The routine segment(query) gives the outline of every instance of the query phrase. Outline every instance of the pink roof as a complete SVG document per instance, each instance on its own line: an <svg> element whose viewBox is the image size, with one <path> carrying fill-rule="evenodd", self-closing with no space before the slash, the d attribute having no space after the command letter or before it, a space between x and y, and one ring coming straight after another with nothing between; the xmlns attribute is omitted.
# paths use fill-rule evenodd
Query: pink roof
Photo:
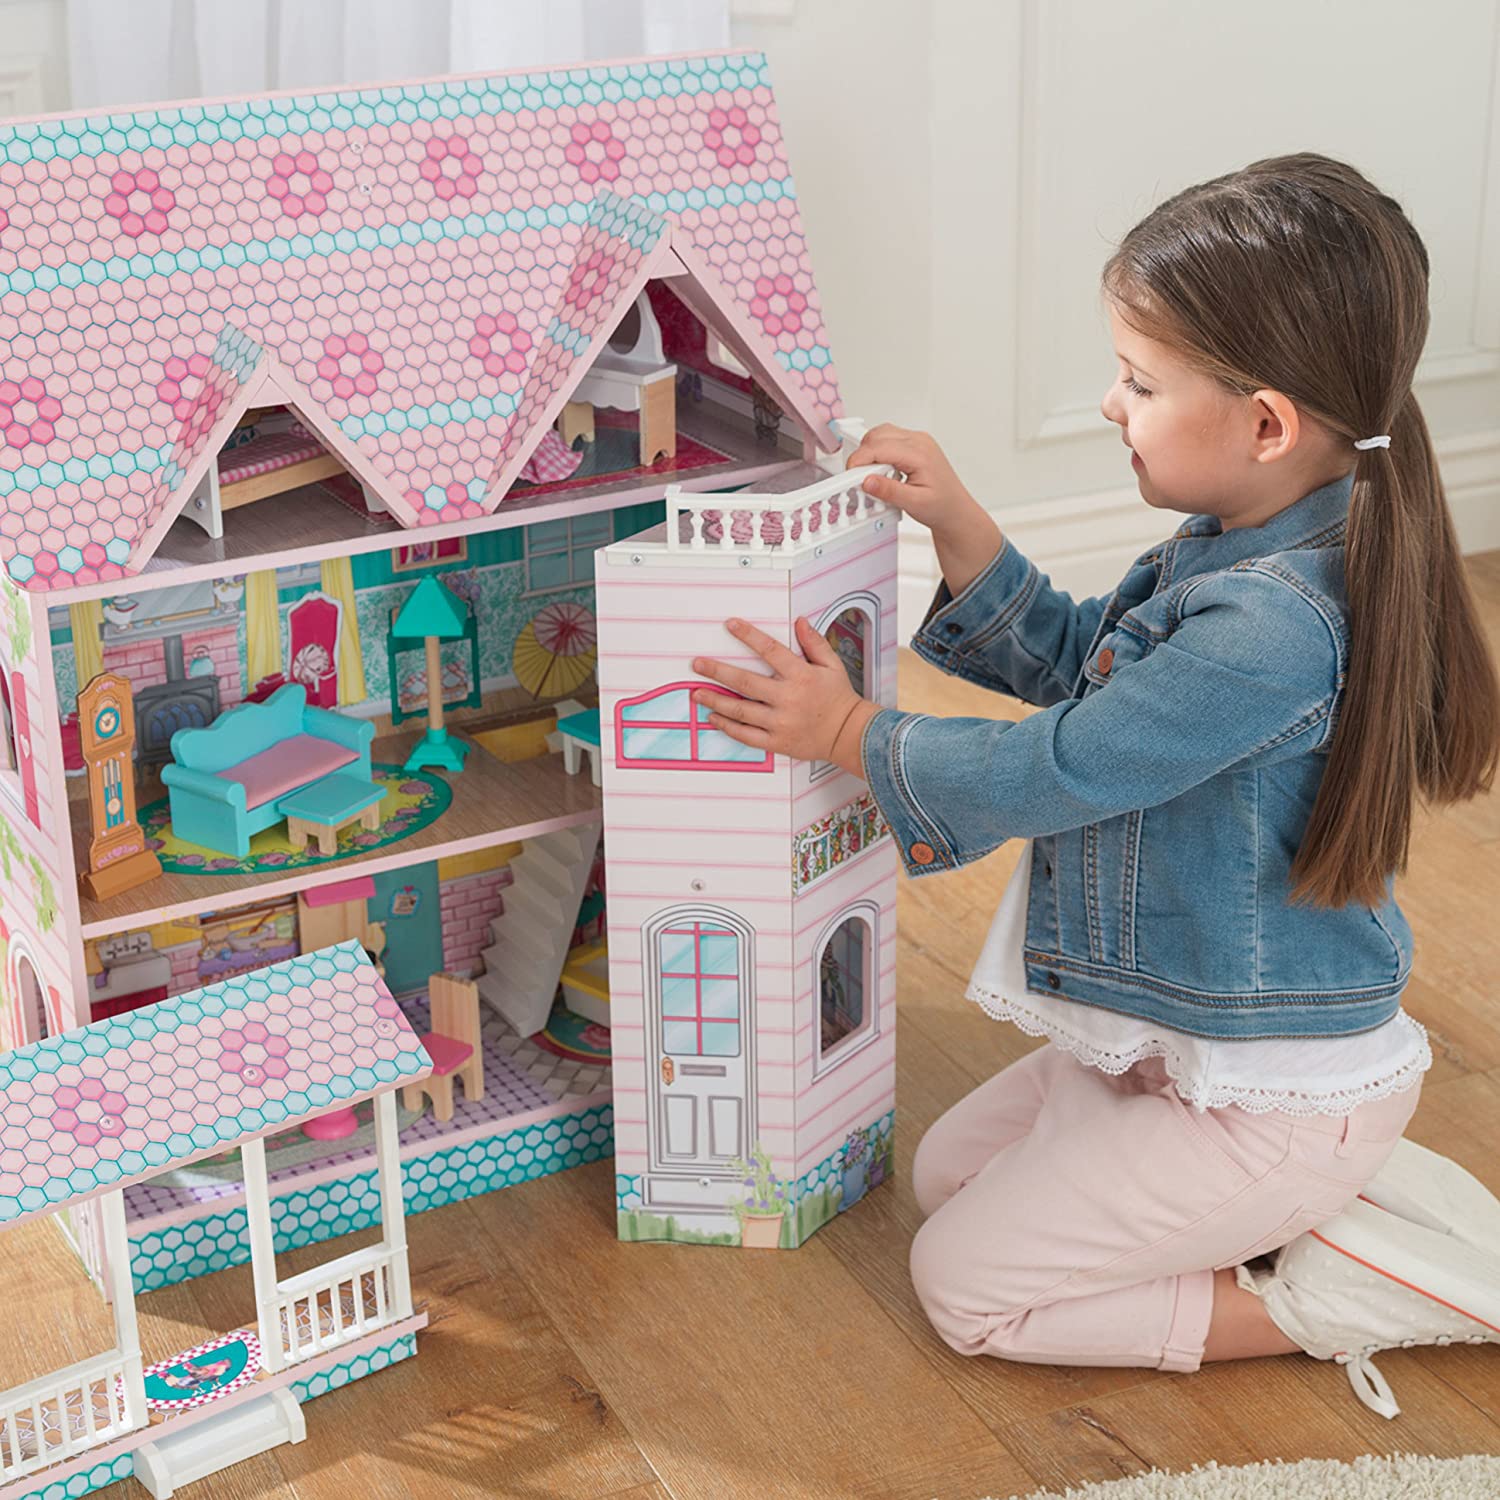
<svg viewBox="0 0 1500 1500"><path fill-rule="evenodd" d="M689 270L695 309L723 316L729 341L815 435L841 407L763 57L729 54L174 106L112 115L55 117L0 126L0 553L13 579L31 588L62 588L139 571L247 403L287 401L406 526L452 521L489 512L645 277Z"/></svg>
<svg viewBox="0 0 1500 1500"><path fill-rule="evenodd" d="M432 1070L430 1059L358 943L352 941L169 999L0 1055L0 1229L79 1199L127 1185L425 1076Z"/></svg>

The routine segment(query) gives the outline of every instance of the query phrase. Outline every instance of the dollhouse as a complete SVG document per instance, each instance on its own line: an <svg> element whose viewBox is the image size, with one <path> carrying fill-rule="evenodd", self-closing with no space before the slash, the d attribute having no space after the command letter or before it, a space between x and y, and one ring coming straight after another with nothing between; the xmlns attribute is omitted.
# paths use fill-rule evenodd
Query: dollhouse
<svg viewBox="0 0 1500 1500"><path fill-rule="evenodd" d="M7 122L0 132L0 1050L42 1047L355 943L425 1047L435 1078L369 1105L341 1102L263 1133L263 1147L170 1155L122 1183L107 1212L88 1194L57 1215L90 1267L142 1291L249 1259L255 1242L300 1246L372 1225L392 1207L382 1141L399 1154L406 1210L417 1211L617 1152L621 1235L791 1245L882 1178L890 1158L894 852L859 783L834 767L748 757L686 713L691 655L733 648L719 622L734 611L788 640L795 613L818 620L870 696L894 701L894 524L843 469L838 392L763 57L730 53Z"/></svg>

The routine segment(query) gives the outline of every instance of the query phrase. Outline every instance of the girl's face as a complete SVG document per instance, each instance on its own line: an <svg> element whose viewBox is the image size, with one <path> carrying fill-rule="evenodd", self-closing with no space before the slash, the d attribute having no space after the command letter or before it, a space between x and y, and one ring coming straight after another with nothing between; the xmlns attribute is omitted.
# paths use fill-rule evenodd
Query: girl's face
<svg viewBox="0 0 1500 1500"><path fill-rule="evenodd" d="M1153 506L1189 513L1217 514L1216 506L1226 489L1227 472L1235 461L1245 461L1235 449L1229 415L1231 396L1205 376L1185 365L1171 349L1134 331L1107 302L1118 366L1115 380L1100 403L1104 417L1120 426L1143 499Z"/></svg>
<svg viewBox="0 0 1500 1500"><path fill-rule="evenodd" d="M1133 330L1105 298L1119 369L1101 404L1102 415L1120 427L1143 500L1156 508L1217 516L1224 528L1259 524L1304 495L1348 471L1352 459L1321 426L1304 417L1282 393L1264 388L1246 396L1231 392L1184 363L1172 349Z"/></svg>

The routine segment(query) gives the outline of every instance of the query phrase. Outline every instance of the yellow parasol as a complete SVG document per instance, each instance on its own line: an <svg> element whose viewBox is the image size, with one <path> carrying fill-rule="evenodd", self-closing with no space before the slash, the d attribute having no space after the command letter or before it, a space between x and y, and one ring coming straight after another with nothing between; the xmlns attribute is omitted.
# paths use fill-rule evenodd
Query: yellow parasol
<svg viewBox="0 0 1500 1500"><path fill-rule="evenodd" d="M593 672L597 655L595 618L587 608L573 601L558 601L544 607L518 634L513 653L513 667L517 680L535 698L566 695L581 686Z"/></svg>

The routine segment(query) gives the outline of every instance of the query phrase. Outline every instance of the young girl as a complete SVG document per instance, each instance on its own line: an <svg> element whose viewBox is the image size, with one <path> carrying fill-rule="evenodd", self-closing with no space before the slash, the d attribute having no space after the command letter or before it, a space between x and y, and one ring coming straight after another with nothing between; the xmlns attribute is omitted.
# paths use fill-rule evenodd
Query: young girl
<svg viewBox="0 0 1500 1500"><path fill-rule="evenodd" d="M944 579L912 645L941 669L1040 707L1020 723L885 710L856 696L833 649L802 619L798 655L737 620L727 628L768 663L770 676L700 659L693 669L745 696L698 690L717 727L748 745L836 762L866 779L913 877L965 865L1015 836L1028 839L968 990L991 1013L1049 1040L950 1108L919 1143L912 1174L925 1221L911 1248L913 1283L937 1331L956 1350L1026 1361L1196 1370L1202 1361L1302 1351L1345 1363L1360 1399L1390 1417L1399 1410L1368 1356L1393 1344L1500 1340L1500 1203L1457 1165L1402 1139L1431 1058L1424 1029L1401 1009L1413 940L1391 890L1405 863L1414 798L1447 804L1491 786L1500 743L1500 694L1467 585L1429 436L1410 383L1428 330L1428 256L1400 206L1346 164L1302 153L1261 162L1173 196L1127 234L1102 273L1119 372L1101 407L1126 446L1145 503L1189 518L1135 563L1111 595L1074 602L1014 548L925 434L875 428L849 464L890 463L907 477L865 486L930 528Z"/></svg>

